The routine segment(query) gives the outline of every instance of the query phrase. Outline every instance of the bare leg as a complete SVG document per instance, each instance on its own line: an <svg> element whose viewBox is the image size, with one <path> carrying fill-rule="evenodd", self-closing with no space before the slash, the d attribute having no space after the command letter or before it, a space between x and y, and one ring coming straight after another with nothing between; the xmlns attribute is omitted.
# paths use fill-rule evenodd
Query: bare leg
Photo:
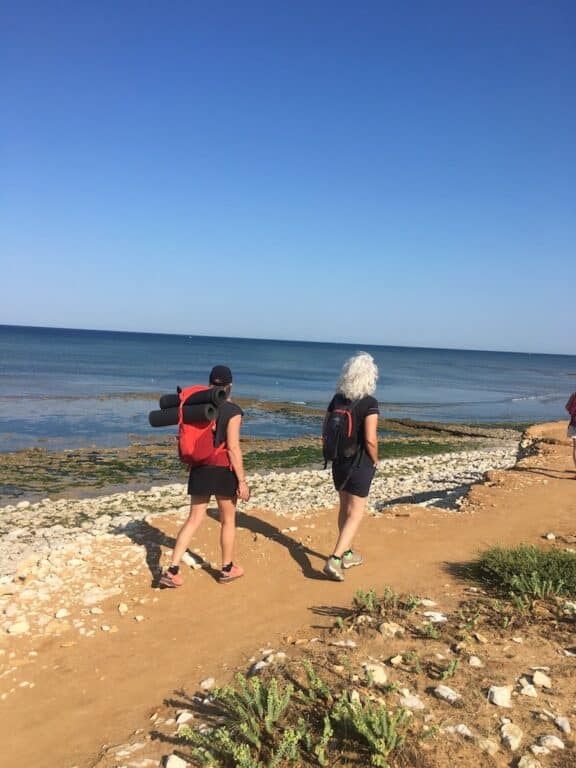
<svg viewBox="0 0 576 768"><path fill-rule="evenodd" d="M235 539L236 527L235 514L236 516L236 499L224 498L217 497L221 527L220 537L220 541L222 556L222 566L228 565L233 559L233 551Z"/></svg>
<svg viewBox="0 0 576 768"><path fill-rule="evenodd" d="M196 496L192 496L189 516L177 535L176 543L173 552L171 565L178 566L191 541L194 534L205 518L207 508L209 501L209 497Z"/></svg>
<svg viewBox="0 0 576 768"><path fill-rule="evenodd" d="M349 494L344 491L339 491L339 503L338 524L338 528L339 534L341 533L347 520L348 515L347 511L348 501Z"/></svg>
<svg viewBox="0 0 576 768"><path fill-rule="evenodd" d="M575 467L576 467L576 439L573 439L572 442L573 451L572 452L572 456Z"/></svg>
<svg viewBox="0 0 576 768"><path fill-rule="evenodd" d="M339 536L334 551L334 555L340 557L348 550L352 548L352 543L358 529L363 516L366 499L343 491L340 492L341 504L341 511L339 514ZM345 515L341 512L344 506Z"/></svg>

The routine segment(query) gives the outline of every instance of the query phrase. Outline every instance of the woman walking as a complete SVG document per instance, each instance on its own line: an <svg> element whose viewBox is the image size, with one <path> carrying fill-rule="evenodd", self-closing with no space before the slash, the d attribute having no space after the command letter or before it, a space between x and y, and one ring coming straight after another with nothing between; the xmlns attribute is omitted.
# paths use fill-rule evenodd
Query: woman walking
<svg viewBox="0 0 576 768"><path fill-rule="evenodd" d="M378 370L371 355L361 351L344 364L335 394L328 406L325 425L329 423L332 414L336 412L349 416L352 449L345 451L348 455L338 456L332 460L332 475L335 488L339 495L338 534L333 553L327 560L323 570L331 580L344 581L343 570L363 564L363 557L351 547L363 516L366 501L378 462L377 426L379 413L378 401L373 397L378 376Z"/></svg>
<svg viewBox="0 0 576 768"><path fill-rule="evenodd" d="M249 500L250 492L246 482L240 445L240 430L243 413L239 406L231 402L232 374L227 366L217 365L210 372L209 382L211 387L225 387L228 398L219 406L214 435L214 449L224 444L227 456L227 466L205 464L191 467L189 475L188 492L191 497L190 515L178 533L172 556L171 565L160 577L160 586L175 588L183 585L183 578L179 571L181 560L198 528L204 520L211 496L215 495L218 507L221 527L220 538L222 565L219 577L220 583L227 583L244 576L244 570L233 562L233 551L235 536L236 499Z"/></svg>

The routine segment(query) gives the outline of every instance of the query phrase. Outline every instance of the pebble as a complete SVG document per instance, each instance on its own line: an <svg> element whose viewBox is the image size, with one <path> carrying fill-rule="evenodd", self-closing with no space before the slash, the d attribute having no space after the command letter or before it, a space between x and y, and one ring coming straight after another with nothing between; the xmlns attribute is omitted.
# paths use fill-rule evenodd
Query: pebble
<svg viewBox="0 0 576 768"><path fill-rule="evenodd" d="M502 741L511 751L516 751L520 746L524 735L522 729L514 723L509 722L502 725L501 729Z"/></svg>
<svg viewBox="0 0 576 768"><path fill-rule="evenodd" d="M549 750L563 750L565 747L564 742L558 737L554 735L543 735L538 740L538 744L543 747Z"/></svg>
<svg viewBox="0 0 576 768"><path fill-rule="evenodd" d="M500 707L507 708L511 708L512 704L511 702L512 686L491 686L488 692L488 701Z"/></svg>
<svg viewBox="0 0 576 768"><path fill-rule="evenodd" d="M462 701L462 696L451 688L445 685L438 685L433 691L435 696L440 699L445 701L453 706L457 706L461 705Z"/></svg>

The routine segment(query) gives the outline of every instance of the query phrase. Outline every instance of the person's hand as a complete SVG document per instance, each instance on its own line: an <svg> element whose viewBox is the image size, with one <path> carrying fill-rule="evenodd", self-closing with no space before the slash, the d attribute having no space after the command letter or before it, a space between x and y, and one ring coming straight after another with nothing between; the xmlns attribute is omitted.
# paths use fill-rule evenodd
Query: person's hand
<svg viewBox="0 0 576 768"><path fill-rule="evenodd" d="M238 486L238 494L239 498L243 501L248 501L250 498L250 491L248 486L245 480L240 480Z"/></svg>

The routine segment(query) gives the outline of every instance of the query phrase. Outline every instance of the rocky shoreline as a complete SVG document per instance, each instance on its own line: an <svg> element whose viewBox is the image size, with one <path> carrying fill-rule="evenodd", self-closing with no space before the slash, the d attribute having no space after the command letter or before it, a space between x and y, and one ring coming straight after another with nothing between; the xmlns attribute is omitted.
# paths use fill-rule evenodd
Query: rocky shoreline
<svg viewBox="0 0 576 768"><path fill-rule="evenodd" d="M172 541L147 522L166 515L183 520L188 512L188 499L184 482L86 499L44 499L36 504L25 501L0 508L0 630L5 635L39 635L59 633L72 627L87 636L99 630L97 603L123 591L123 583L149 567L145 550L153 539L157 552L172 547ZM509 468L516 463L518 441L499 442L471 451L381 461L373 484L368 506L369 515L383 516L389 506L410 503L456 510L472 485L481 481L489 470ZM336 501L329 470L306 469L299 471L254 473L248 475L252 495L249 502L240 504L239 512L249 514L263 509L290 520L305 520L312 526L315 510L331 508ZM70 617L76 608L88 609L87 619L76 618L70 625ZM58 603L56 611L42 608Z"/></svg>

